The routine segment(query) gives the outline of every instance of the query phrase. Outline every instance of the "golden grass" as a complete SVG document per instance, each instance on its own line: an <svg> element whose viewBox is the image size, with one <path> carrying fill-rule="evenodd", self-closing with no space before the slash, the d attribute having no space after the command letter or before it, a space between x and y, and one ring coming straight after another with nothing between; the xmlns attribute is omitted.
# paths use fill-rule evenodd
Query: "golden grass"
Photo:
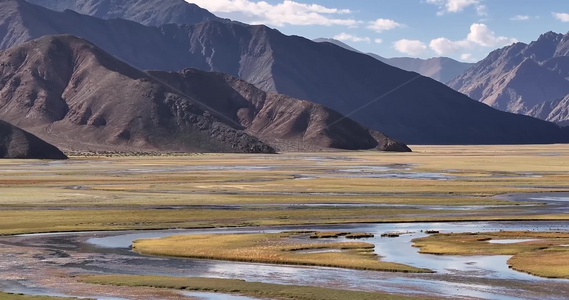
<svg viewBox="0 0 569 300"><path fill-rule="evenodd" d="M349 299L368 300L415 299L419 298L424 299L428 299L431 297L414 297L403 295L395 295L378 292L370 292L346 290L307 286L286 285L255 282L248 282L243 280L212 278L199 278L155 276L119 275L84 275L79 277L80 281L93 284L139 287L152 287L159 288L176 289L188 291L197 291L240 294L248 296L265 298L278 299L317 300L344 300Z"/></svg>
<svg viewBox="0 0 569 300"><path fill-rule="evenodd" d="M543 250L523 253L516 255L509 259L508 263L513 269L531 274L542 277L553 278L564 278L569 279L569 247L552 247Z"/></svg>
<svg viewBox="0 0 569 300"><path fill-rule="evenodd" d="M380 261L377 255L373 253L374 244L362 242L308 242L308 235L289 232L261 234L238 234L218 235L210 234L169 236L164 238L139 240L135 241L132 246L133 250L142 254L194 258L281 264L334 267L354 269L399 272L408 272L423 273L432 271L425 269L417 268L401 264ZM316 252L304 252L304 250L325 250Z"/></svg>
<svg viewBox="0 0 569 300"><path fill-rule="evenodd" d="M542 277L557 278L569 278L569 248L562 245L569 245L569 233L549 232L514 231L500 231L502 232L478 233L465 233L437 234L413 240L415 247L419 247L421 253L444 255L514 255L508 261L508 265L513 269ZM533 241L521 241L517 243L502 244L488 243L492 240L504 239L537 239Z"/></svg>
<svg viewBox="0 0 569 300"><path fill-rule="evenodd" d="M569 179L569 150L564 146L553 145L515 146L415 146L415 153L384 153L372 151L307 153L288 153L276 155L213 154L204 155L140 157L75 157L65 162L0 160L0 234L60 231L140 229L227 226L312 224L334 224L356 222L495 220L554 220L569 219L567 215L527 216L523 207L485 210L453 211L451 207L447 210L376 208L318 208L299 207L283 210L262 206L266 204L352 203L419 205L503 205L513 203L490 197L496 194L530 192L567 191ZM457 177L449 180L374 178L347 178L345 173L336 170L386 165L409 164L413 170L399 170L399 172L432 172L450 174ZM181 205L258 205L255 210L213 210L196 208L177 212L160 210L153 206L176 206ZM325 177L305 180L293 180L297 174ZM524 173L536 174L541 177L526 177ZM58 208L74 210L47 210ZM542 155L553 153L557 156Z"/></svg>

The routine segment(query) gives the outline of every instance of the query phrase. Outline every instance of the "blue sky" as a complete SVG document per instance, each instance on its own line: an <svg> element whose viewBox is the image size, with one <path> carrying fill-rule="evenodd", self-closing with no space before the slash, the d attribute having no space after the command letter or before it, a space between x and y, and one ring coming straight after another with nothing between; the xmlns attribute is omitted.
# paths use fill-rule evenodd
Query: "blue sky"
<svg viewBox="0 0 569 300"><path fill-rule="evenodd" d="M339 39L351 46L365 52L372 52L385 57L407 56L425 58L437 56L447 56L463 61L476 61L485 57L490 51L517 41L528 43L538 38L540 34L550 31L565 33L569 30L569 0L264 0L186 0L209 10L219 16L253 24L265 24L289 35L299 35L312 39L321 37Z"/></svg>

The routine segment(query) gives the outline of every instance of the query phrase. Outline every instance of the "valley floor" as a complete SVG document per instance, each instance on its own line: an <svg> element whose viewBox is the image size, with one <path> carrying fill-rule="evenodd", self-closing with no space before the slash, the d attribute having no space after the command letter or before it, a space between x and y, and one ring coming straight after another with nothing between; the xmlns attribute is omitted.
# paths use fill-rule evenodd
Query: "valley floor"
<svg viewBox="0 0 569 300"><path fill-rule="evenodd" d="M111 275L105 268L91 268L86 265L94 255L83 237L64 246L34 241L34 236L12 236L18 234L95 231L105 231L104 235L112 235L114 231L137 230L218 229L223 233L222 228L272 230L276 227L286 229L332 226L358 227L376 224L438 224L432 227L445 228L444 222L468 222L472 224L487 224L496 221L533 226L549 231L546 227L535 225L553 222L563 228L569 223L569 149L566 145L506 146L413 146L414 153L391 153L367 151L349 152L287 153L272 155L217 154L141 157L73 157L67 161L40 161L0 160L0 231L3 257L20 257L26 264L11 264L5 260L0 261L0 290L38 295L91 297L103 299L123 299L172 298L189 297L169 289L153 289L154 283L144 288L131 283L118 287L94 285L74 275L100 273ZM520 281L515 278L502 278L486 281L478 277L479 285L496 286L500 281L509 291L507 295L516 295L515 289L537 298L547 292L547 288L535 288L535 281ZM404 282L399 289L369 289L368 292L413 296L461 297L453 293L429 294L431 290L410 285L406 290ZM440 274L404 275L435 282L455 276L456 281L468 281L468 277L436 271ZM41 266L49 269L48 278L40 280L24 270ZM375 253L385 261L390 250L375 242ZM277 284L249 275L248 281ZM24 259L21 252L25 249L38 253ZM333 284L315 284L315 288L333 288ZM52 236L39 235L37 239L51 238L51 243L58 240ZM557 280L546 284L559 291ZM108 250L108 260L112 258L118 250ZM361 289L343 285L344 290ZM381 275L392 279L402 275ZM241 291L251 297L261 295ZM141 275L164 275L159 272ZM64 289L75 284L77 289ZM52 261L51 265L43 264L47 260ZM415 237L424 235L415 231ZM298 266L293 268L319 268Z"/></svg>

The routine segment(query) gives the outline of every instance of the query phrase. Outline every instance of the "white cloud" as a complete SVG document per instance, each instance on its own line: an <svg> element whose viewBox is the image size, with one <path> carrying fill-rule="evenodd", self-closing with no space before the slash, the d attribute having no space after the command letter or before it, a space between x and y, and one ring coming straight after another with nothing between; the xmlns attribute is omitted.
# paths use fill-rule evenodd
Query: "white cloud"
<svg viewBox="0 0 569 300"><path fill-rule="evenodd" d="M380 44L384 41L383 40L378 38L374 40L375 43Z"/></svg>
<svg viewBox="0 0 569 300"><path fill-rule="evenodd" d="M467 37L467 41L486 47L499 47L503 46L517 42L516 38L510 38L502 36L496 36L495 33L488 28L487 25L483 24L473 23L470 28L470 32Z"/></svg>
<svg viewBox="0 0 569 300"><path fill-rule="evenodd" d="M446 38L438 38L430 41L429 46L433 51L439 55L446 55L458 52L459 50L465 46L463 41L452 41Z"/></svg>
<svg viewBox="0 0 569 300"><path fill-rule="evenodd" d="M467 61L471 61L472 59L472 54L470 53L463 53L465 54L461 54L460 58L462 59L460 60Z"/></svg>
<svg viewBox="0 0 569 300"><path fill-rule="evenodd" d="M372 40L368 37L360 37L352 35L345 33L341 33L333 37L336 39L342 41L362 42L365 42L370 43L371 41Z"/></svg>
<svg viewBox="0 0 569 300"><path fill-rule="evenodd" d="M383 32L384 31L391 30L402 26L402 24L400 24L390 19L381 19L381 18L374 21L370 22L367 28L375 31L379 33Z"/></svg>
<svg viewBox="0 0 569 300"><path fill-rule="evenodd" d="M530 16L524 15L517 15L515 16L510 18L510 20L515 21L525 21L530 19Z"/></svg>
<svg viewBox="0 0 569 300"><path fill-rule="evenodd" d="M563 22L569 22L569 13L553 13L554 17L559 20Z"/></svg>
<svg viewBox="0 0 569 300"><path fill-rule="evenodd" d="M472 6L476 9L477 14L480 16L487 16L487 10L486 5L482 4L482 0L426 0L427 3L433 4L438 6L439 10L436 14L440 16L446 13L455 13L462 12L466 8Z"/></svg>
<svg viewBox="0 0 569 300"><path fill-rule="evenodd" d="M502 47L517 42L516 38L510 38L502 36L498 36L484 24L475 23L470 26L470 31L467 36L466 39L457 41L452 41L444 37L431 40L429 47L439 55L449 55L466 49L470 50L476 47Z"/></svg>
<svg viewBox="0 0 569 300"><path fill-rule="evenodd" d="M402 53L415 56L419 55L424 52L427 48L427 47L423 42L416 40L412 40L402 39L397 41L393 43L393 45L396 50Z"/></svg>
<svg viewBox="0 0 569 300"><path fill-rule="evenodd" d="M285 0L281 3L275 4L271 4L264 1L242 0L185 0L215 13L237 13L245 15L250 23L257 24L264 24L277 26L294 25L325 25L323 26L338 25L349 26L354 27L361 23L353 19L339 17L339 15L344 15L352 12L348 9L329 8L321 5L300 3L290 0Z"/></svg>

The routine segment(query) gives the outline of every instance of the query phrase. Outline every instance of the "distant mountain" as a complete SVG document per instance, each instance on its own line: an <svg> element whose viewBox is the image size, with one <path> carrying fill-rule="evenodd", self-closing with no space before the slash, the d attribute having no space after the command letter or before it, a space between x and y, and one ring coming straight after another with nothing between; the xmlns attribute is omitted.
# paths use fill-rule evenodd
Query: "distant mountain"
<svg viewBox="0 0 569 300"><path fill-rule="evenodd" d="M498 109L511 112L539 117L549 121L562 122L561 115L554 117L545 117L550 114L543 112L552 105L545 102L563 98L569 94L569 37L569 33L564 35L552 32L548 32L540 36L538 40L529 44L517 43L494 51L481 61L448 84L453 88L471 97Z"/></svg>
<svg viewBox="0 0 569 300"><path fill-rule="evenodd" d="M166 24L193 24L215 20L220 21L224 20L220 18L194 4L181 0L160 0L160 2L144 0L83 0L79 1L75 0L26 0L27 2L38 5L57 11L64 11L68 9L84 14L104 19L113 19L117 18L134 21L145 25L154 26L158 26Z"/></svg>
<svg viewBox="0 0 569 300"><path fill-rule="evenodd" d="M556 125L531 118L500 112L477 102L431 79L387 65L367 55L356 53L328 43L316 43L301 37L287 36L265 26L252 26L238 23L209 21L193 25L181 25L171 24L158 27L148 27L134 22L122 20L103 20L69 11L56 12L18 0L7 0L0 3L0 34L1 48L20 43L24 40L47 34L68 33L83 37L115 56L140 69L171 70L177 71L190 67L208 71L217 71L240 77L265 91L279 93L321 104L348 116L363 125L408 143L435 144L543 143L567 141L568 137Z"/></svg>
<svg viewBox="0 0 569 300"><path fill-rule="evenodd" d="M355 122L323 106L281 95L268 94L243 81L228 75L188 69L181 73L156 72L144 73L116 59L87 41L68 35L43 37L0 52L0 118L26 128L62 147L75 150L143 150L233 152L274 152L268 143L290 151L289 143L304 149L336 148L347 149L372 149L396 151L411 151L405 145L390 139L378 132L367 129Z"/></svg>
<svg viewBox="0 0 569 300"><path fill-rule="evenodd" d="M425 59L402 57L388 58L385 62L391 65L408 71L412 71L434 79L443 83L446 83L460 75L474 64L461 62L445 57L438 57Z"/></svg>
<svg viewBox="0 0 569 300"><path fill-rule="evenodd" d="M21 159L67 159L67 156L54 146L53 146L33 135L4 121L0 120L0 158Z"/></svg>
<svg viewBox="0 0 569 300"><path fill-rule="evenodd" d="M432 78L443 83L447 83L461 74L474 64L461 62L445 57L439 57L426 59L412 58L407 57L385 58L373 53L367 53L367 54L380 61L395 67L405 70L419 73L424 76ZM319 38L313 40L316 42L326 42L331 43L348 50L360 53L362 52L342 42L335 39Z"/></svg>

